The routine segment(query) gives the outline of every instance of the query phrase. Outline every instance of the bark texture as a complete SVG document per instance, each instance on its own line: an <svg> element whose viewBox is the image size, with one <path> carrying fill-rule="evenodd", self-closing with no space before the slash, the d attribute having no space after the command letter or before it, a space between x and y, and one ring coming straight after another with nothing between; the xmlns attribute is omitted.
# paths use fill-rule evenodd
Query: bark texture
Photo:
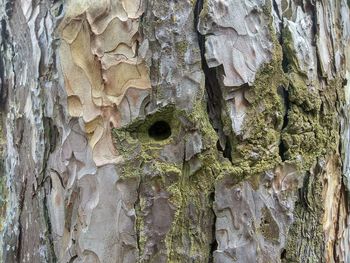
<svg viewBox="0 0 350 263"><path fill-rule="evenodd" d="M237 262L350 262L350 219L349 215L350 161L350 11L347 0L230 0L165 1L157 0L42 0L0 0L0 99L1 129L0 148L3 158L0 168L0 241L2 262L63 262L67 263L202 262L230 263Z"/></svg>

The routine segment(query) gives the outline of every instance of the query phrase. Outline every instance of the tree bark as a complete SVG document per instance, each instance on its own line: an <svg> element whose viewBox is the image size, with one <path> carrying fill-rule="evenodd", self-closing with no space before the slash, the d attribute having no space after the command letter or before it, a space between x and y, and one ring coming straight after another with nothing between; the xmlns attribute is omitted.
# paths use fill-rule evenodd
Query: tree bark
<svg viewBox="0 0 350 263"><path fill-rule="evenodd" d="M239 1L216 0L176 1L144 0L46 0L40 1L18 0L0 0L0 99L1 129L0 148L3 158L0 168L0 241L2 262L92 262L96 263L123 262L217 262L350 262L350 220L349 216L350 164L350 8L347 0L261 0Z"/></svg>

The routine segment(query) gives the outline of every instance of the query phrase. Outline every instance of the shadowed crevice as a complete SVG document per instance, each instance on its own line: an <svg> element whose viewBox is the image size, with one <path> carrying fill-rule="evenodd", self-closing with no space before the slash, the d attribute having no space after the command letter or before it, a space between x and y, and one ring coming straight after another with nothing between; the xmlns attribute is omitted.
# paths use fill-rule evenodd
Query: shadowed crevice
<svg viewBox="0 0 350 263"><path fill-rule="evenodd" d="M217 71L221 69L218 67L213 68L209 68L205 58L205 43L206 39L204 35L200 34L198 30L199 16L203 8L203 0L197 0L195 5L194 14L194 26L197 33L198 40L198 44L200 49L202 69L205 76L205 89L207 97L206 100L209 119L211 125L217 134L219 138L216 146L218 151L222 152L223 156L229 159L232 164L231 151L232 149L230 141L227 135L225 135L223 129L223 125L221 115L223 104L222 106L222 101L223 97L218 78L217 77ZM216 215L213 206L215 199L215 192L210 193L210 202L212 205L213 220L212 225L212 242L210 243L209 262L214 262L214 252L218 249L218 244L216 238Z"/></svg>
<svg viewBox="0 0 350 263"><path fill-rule="evenodd" d="M171 135L171 128L167 121L157 121L156 122L152 124L148 130L148 133L150 137L157 141L164 140L170 137Z"/></svg>
<svg viewBox="0 0 350 263"><path fill-rule="evenodd" d="M223 72L222 64L217 67L209 68L205 56L205 43L206 39L204 34L203 36L198 30L199 17L202 9L203 9L203 0L197 0L194 11L194 25L195 29L196 29L201 56L202 69L205 76L205 89L207 97L206 99L207 103L207 110L210 122L213 128L218 135L219 139L219 142L217 146L217 149L222 152L223 156L231 161L232 161L231 154L232 149L230 140L228 136L224 132L224 126L222 120L222 111L223 107L222 103L223 97L218 78L217 79L218 72Z"/></svg>

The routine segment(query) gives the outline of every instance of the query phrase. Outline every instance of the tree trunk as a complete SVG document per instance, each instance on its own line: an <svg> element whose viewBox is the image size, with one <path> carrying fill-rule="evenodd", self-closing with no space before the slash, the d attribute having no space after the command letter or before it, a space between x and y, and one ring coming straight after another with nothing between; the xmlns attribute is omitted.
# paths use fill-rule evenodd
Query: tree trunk
<svg viewBox="0 0 350 263"><path fill-rule="evenodd" d="M0 149L4 160L0 167L0 221L2 262L92 262L96 263L171 262L214 262L219 263L242 262L350 262L350 219L349 215L350 165L350 81L350 2L345 0L199 0L195 1L127 0L34 0L0 0L0 88L1 128Z"/></svg>

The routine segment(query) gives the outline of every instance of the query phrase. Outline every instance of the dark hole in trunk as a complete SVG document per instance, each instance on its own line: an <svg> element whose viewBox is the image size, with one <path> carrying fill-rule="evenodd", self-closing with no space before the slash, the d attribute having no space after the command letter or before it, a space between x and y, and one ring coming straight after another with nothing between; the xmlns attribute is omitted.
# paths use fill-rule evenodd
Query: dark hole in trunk
<svg viewBox="0 0 350 263"><path fill-rule="evenodd" d="M157 121L149 128L148 132L149 136L155 140L159 141L160 140L164 140L170 137L171 135L171 130L170 126L167 122L163 121Z"/></svg>

